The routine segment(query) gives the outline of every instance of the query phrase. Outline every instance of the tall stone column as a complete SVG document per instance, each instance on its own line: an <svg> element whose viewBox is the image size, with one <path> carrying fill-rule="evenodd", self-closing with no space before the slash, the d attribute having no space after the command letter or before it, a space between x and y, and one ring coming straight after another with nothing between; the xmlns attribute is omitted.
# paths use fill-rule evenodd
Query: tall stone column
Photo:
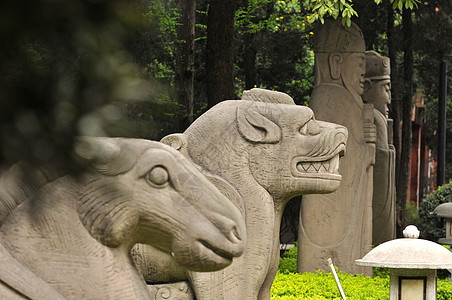
<svg viewBox="0 0 452 300"><path fill-rule="evenodd" d="M356 266L354 262L371 250L372 229L372 167L375 155L375 129L372 110L369 106L364 106L362 99L365 69L365 44L361 30L354 23L349 27L342 26L341 21L325 20L325 24L320 26L315 32L314 48L315 52L315 84L309 105L313 110L317 119L337 123L346 127L349 132L346 154L341 161L339 172L342 176L342 181L338 190L334 193L322 195L308 195L303 197L300 214L298 268L299 272L314 272L319 269L328 269L327 261L330 257L339 269L351 273L362 273L371 274L371 269Z"/></svg>

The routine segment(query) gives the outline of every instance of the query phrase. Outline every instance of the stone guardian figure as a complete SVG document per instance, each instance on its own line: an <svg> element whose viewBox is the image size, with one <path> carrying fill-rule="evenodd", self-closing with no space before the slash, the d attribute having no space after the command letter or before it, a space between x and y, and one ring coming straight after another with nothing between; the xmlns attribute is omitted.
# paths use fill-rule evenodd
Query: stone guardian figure
<svg viewBox="0 0 452 300"><path fill-rule="evenodd" d="M299 272L314 272L319 269L328 269L327 259L331 258L341 271L352 273L365 273L370 275L371 269L355 266L354 261L371 250L372 238L372 180L375 146L375 127L373 123L372 105L363 104L362 97L364 87L365 63L365 44L361 30L354 23L349 27L342 26L341 21L327 20L316 30L314 43L315 57L315 83L309 106L314 112L317 119L344 125L349 131L346 154L342 159L339 171L342 176L342 183L335 193L320 195L307 195L303 197L300 214L298 268Z"/></svg>
<svg viewBox="0 0 452 300"><path fill-rule="evenodd" d="M376 148L376 153L373 177L373 198L372 202L373 218L373 245L377 245L395 238L396 218L395 209L395 150L392 139L392 120L388 118L388 106L391 101L390 61L388 57L384 57L373 51L366 51L366 69L363 99L364 103L371 103L374 107L374 122L377 131Z"/></svg>

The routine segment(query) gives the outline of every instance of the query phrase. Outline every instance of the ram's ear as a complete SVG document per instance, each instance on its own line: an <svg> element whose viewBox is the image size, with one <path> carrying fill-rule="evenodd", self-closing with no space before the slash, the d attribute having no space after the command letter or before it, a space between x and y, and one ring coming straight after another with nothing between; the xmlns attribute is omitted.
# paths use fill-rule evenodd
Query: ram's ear
<svg viewBox="0 0 452 300"><path fill-rule="evenodd" d="M182 153L185 157L189 157L188 150L188 142L187 138L184 134L180 133L175 133L177 134L171 134L164 137L160 140L160 142L168 145Z"/></svg>
<svg viewBox="0 0 452 300"><path fill-rule="evenodd" d="M247 140L251 142L258 143L276 143L280 141L281 135L281 129L278 124L274 122L267 117L264 112L260 111L259 106L257 105L249 105L244 107L238 106L237 111L237 115L238 129L241 135Z"/></svg>

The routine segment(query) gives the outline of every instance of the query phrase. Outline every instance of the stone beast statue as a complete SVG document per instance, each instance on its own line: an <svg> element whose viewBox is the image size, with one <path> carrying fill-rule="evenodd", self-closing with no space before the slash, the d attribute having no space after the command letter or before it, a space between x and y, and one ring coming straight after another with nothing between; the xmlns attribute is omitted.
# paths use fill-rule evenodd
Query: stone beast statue
<svg viewBox="0 0 452 300"><path fill-rule="evenodd" d="M224 270L207 274L191 272L187 274L198 300L239 299L243 300L270 299L270 289L277 270L279 258L279 231L282 214L287 201L297 195L312 193L327 193L336 190L340 183L341 177L338 173L339 157L344 153L347 131L344 127L330 123L316 121L312 112L308 107L296 106L291 98L286 94L256 89L244 93L243 100L232 100L219 103L197 119L183 134L168 136L162 140L178 149L203 168L218 185L221 180L228 182L221 184L224 193L234 200L245 216L247 231L247 246L244 254ZM160 281L151 275L148 280Z"/></svg>
<svg viewBox="0 0 452 300"><path fill-rule="evenodd" d="M130 250L135 243L149 244L171 253L179 265L196 271L214 271L229 265L233 258L242 254L246 237L244 222L238 209L181 154L169 146L156 142L136 139L84 138L77 143L76 153L88 162L89 168L76 176L62 176L45 185L10 213L0 228L0 299L154 299L140 274L134 266L130 257Z"/></svg>

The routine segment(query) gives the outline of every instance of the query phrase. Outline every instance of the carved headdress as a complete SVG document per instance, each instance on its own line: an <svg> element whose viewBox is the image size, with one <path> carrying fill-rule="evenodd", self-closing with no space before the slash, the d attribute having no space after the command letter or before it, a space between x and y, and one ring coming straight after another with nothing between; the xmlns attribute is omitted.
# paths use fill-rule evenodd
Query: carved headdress
<svg viewBox="0 0 452 300"><path fill-rule="evenodd" d="M381 55L374 51L366 51L366 71L365 78L371 80L377 80L390 79L390 59L387 57Z"/></svg>
<svg viewBox="0 0 452 300"><path fill-rule="evenodd" d="M343 26L340 20L329 19L325 19L324 24L317 28L314 38L314 49L316 53L328 53L332 52L351 53L355 52L364 53L365 51L365 45L362 31L356 24L352 22L350 27Z"/></svg>

